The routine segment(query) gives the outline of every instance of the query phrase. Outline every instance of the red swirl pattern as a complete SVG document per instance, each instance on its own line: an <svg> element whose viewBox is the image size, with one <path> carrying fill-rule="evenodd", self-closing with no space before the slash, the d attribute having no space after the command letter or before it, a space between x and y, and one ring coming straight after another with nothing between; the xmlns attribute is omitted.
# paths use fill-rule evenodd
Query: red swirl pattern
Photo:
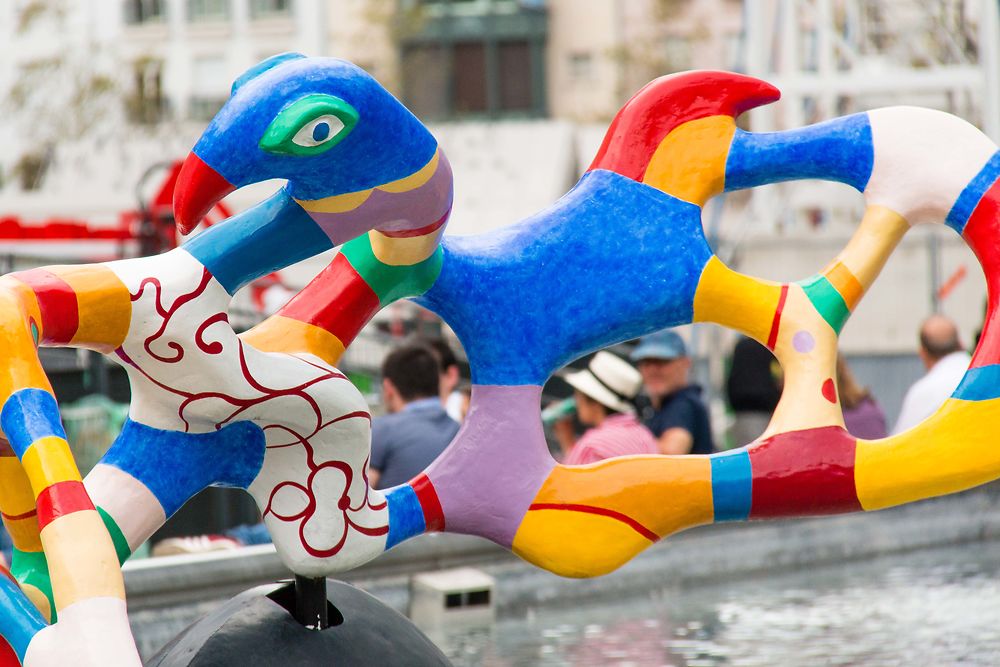
<svg viewBox="0 0 1000 667"><path fill-rule="evenodd" d="M144 340L144 350L155 359L164 363L176 363L182 360L184 355L183 345L175 341L168 342L166 346L175 352L174 357L167 357L158 354L151 349L151 344L163 336L170 321L175 313L185 304L199 297L207 288L212 278L211 274L207 268L203 268L201 280L198 286L193 290L178 297L169 309L164 308L162 301L162 284L158 278L150 276L143 279L135 293L130 293L130 300L134 302L141 298L148 284L154 287L154 306L158 314L164 319L158 330Z"/></svg>
<svg viewBox="0 0 1000 667"><path fill-rule="evenodd" d="M319 464L315 463L315 454L309 440L319 429L309 436L304 437L287 427L280 425L268 425L264 429L280 428L294 436L296 441L288 444L272 446L268 448L282 448L301 444L305 449L310 472L305 485L290 481L281 482L273 488L263 515L270 515L283 522L299 522L298 534L304 548L312 557L325 558L335 555L341 551L351 528L367 536L380 536L388 533L388 526L367 527L353 521L350 515L365 510L377 511L385 508L388 503L372 504L370 497L370 485L367 478L368 457L361 470L365 491L364 496L356 505L352 505L349 493L354 477L354 470L343 461L329 461ZM330 468L340 471L344 476L344 490L337 502L338 509L342 512L343 530L338 540L332 547L325 549L317 548L310 544L305 534L306 526L316 513L318 506L313 483L319 473ZM305 507L293 515L282 515L272 507L276 496L281 490L289 487L300 490L308 499ZM341 416L322 425L324 427L341 420L353 418L371 419L368 412L355 412Z"/></svg>
<svg viewBox="0 0 1000 667"><path fill-rule="evenodd" d="M348 495L357 472L347 463L338 459L316 463L315 439L327 427L347 419L372 419L367 411L354 411L323 421L321 406L309 390L320 383L332 380L347 380L346 376L338 371L299 357L292 357L304 365L303 371L314 370L315 376L288 387L269 386L255 376L248 365L244 343L229 330L218 341L208 338L209 329L216 324L228 324L227 312L217 312L203 319L195 328L194 342L198 350L207 355L221 355L225 350L227 340L236 342L240 374L248 387L261 394L247 399L222 391L187 391L155 377L138 363L120 346L114 353L126 364L155 386L183 399L177 407L177 415L183 424L185 432L190 432L192 419L203 415L197 409L197 402L214 399L233 407L225 416L213 416L209 422L218 430L250 410L282 397L296 397L305 402L315 420L308 435L298 426L275 423L267 418L262 425L260 416L250 417L266 432L278 429L287 433L293 438L292 442L266 446L271 449L302 446L309 474L303 482L289 480L278 483L271 490L263 513L284 522L299 522L298 534L303 548L309 555L319 558L332 557L342 550L352 529L368 536L380 536L388 533L388 525L370 527L355 522L351 516L362 511L377 511L386 508L386 502L373 505L366 472L368 459L361 468L364 496L355 504ZM166 346L173 351L173 355L158 354L151 349L153 344L164 337L171 322L183 305L201 297L213 278L206 268L198 285L191 291L182 294L167 308L163 302L163 285L157 277L144 277L131 297L135 303L150 286L155 296L153 307L162 320L157 330L142 341L142 348L156 361L166 364L179 363L188 351L178 340L168 340ZM343 532L328 549L311 545L306 534L306 526L320 508L314 483L321 472L334 469L344 476L344 489L336 505L343 515ZM306 495L307 502L302 510L290 515L281 514L274 506L277 493L290 487ZM204 378L207 385L212 383L210 375Z"/></svg>

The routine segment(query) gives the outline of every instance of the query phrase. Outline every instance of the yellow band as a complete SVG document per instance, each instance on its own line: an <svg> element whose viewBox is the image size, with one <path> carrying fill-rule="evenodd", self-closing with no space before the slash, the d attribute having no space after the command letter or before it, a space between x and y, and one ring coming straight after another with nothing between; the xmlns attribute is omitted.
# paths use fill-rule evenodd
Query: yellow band
<svg viewBox="0 0 1000 667"><path fill-rule="evenodd" d="M132 308L129 290L113 271L101 265L90 266L63 266L47 267L49 271L58 276L72 288L77 296L79 324L71 343L74 347L86 347L109 353L123 343L129 331Z"/></svg>
<svg viewBox="0 0 1000 667"><path fill-rule="evenodd" d="M364 204L375 190L379 190L390 193L401 193L410 191L427 183L437 170L440 157L439 149L427 164L416 172L408 176L374 188L313 200L295 200L307 211L318 213L341 213L353 210Z"/></svg>
<svg viewBox="0 0 1000 667"><path fill-rule="evenodd" d="M652 156L643 177L643 183L652 186L680 199L702 206L708 198L722 192L724 188L726 160L735 130L735 122L732 117L718 115L690 121L677 127L664 138Z"/></svg>
<svg viewBox="0 0 1000 667"><path fill-rule="evenodd" d="M732 270L714 255L707 263L697 286L694 301L694 322L712 322L745 333L763 344L767 343L781 292L781 284L761 280Z"/></svg>
<svg viewBox="0 0 1000 667"><path fill-rule="evenodd" d="M338 337L326 330L311 324L276 314L240 336L246 343L263 352L306 353L313 354L334 367L346 349Z"/></svg>
<svg viewBox="0 0 1000 667"><path fill-rule="evenodd" d="M98 597L125 597L124 585L117 556L110 537L97 510L85 510L59 517L41 531L41 537L47 559L57 611L61 610L78 601Z"/></svg>
<svg viewBox="0 0 1000 667"><path fill-rule="evenodd" d="M35 441L25 452L22 458L22 463L36 495L52 484L68 481L82 481L70 449L65 439L55 436L45 436Z"/></svg>
<svg viewBox="0 0 1000 667"><path fill-rule="evenodd" d="M414 237L388 237L374 229L369 232L369 236L373 253L378 260L387 265L394 266L411 266L425 260L433 254L438 246L444 229L443 225L431 233Z"/></svg>
<svg viewBox="0 0 1000 667"><path fill-rule="evenodd" d="M10 536L14 547L19 550L25 552L38 552L42 551L42 546L40 538L38 521L36 513L21 519L14 520L4 519L4 524Z"/></svg>
<svg viewBox="0 0 1000 667"><path fill-rule="evenodd" d="M35 509L35 497L32 491L31 485L21 462L14 456L1 456L0 461L0 511L9 516L17 516L22 515Z"/></svg>
<svg viewBox="0 0 1000 667"><path fill-rule="evenodd" d="M34 320L41 338L41 316L34 293L28 286L13 279L0 278L0 349L4 355L3 363L5 372L0 373L0 405L15 391L26 388L37 388L51 391L51 386L43 371L37 356L36 344L28 322Z"/></svg>

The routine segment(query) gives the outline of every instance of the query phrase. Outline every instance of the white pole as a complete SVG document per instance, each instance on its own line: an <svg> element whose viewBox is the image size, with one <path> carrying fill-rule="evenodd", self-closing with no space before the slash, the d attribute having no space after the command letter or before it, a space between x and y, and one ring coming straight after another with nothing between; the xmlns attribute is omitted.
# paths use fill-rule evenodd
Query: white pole
<svg viewBox="0 0 1000 667"><path fill-rule="evenodd" d="M980 48L979 59L984 79L984 95L982 111L982 130L995 142L1000 143L1000 0L982 0L982 16L980 24Z"/></svg>

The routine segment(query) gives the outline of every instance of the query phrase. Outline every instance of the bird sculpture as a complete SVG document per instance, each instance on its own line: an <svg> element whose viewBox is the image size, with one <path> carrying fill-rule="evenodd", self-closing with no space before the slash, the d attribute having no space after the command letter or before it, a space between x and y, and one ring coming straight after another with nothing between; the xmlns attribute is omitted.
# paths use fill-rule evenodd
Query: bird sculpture
<svg viewBox="0 0 1000 667"><path fill-rule="evenodd" d="M289 181L275 196L161 256L83 267L50 267L0 278L0 339L7 368L0 378L5 451L0 454L0 510L15 539L14 581L0 580L0 632L23 664L94 664L138 664L127 626L118 564L192 494L212 483L246 488L257 501L281 558L295 573L318 577L350 569L415 535L436 530L484 536L551 572L576 577L604 575L666 535L703 523L872 510L967 488L1000 477L1000 460L987 436L1000 411L995 231L1000 196L998 148L974 127L946 113L907 107L878 109L798 129L761 135L736 128L737 115L778 98L778 90L752 77L722 72L686 72L657 79L636 94L616 116L590 168L567 195L530 219L484 235L441 239L453 201L448 159L427 130L368 75L343 61L286 54L265 61L242 76L184 164L174 200L180 230L191 231L211 205L236 188L276 177ZM556 463L545 446L540 417L541 386L560 365L607 345L689 321L719 323L755 338L774 352L785 370L785 392L766 432L747 447L709 456L631 456L573 468ZM963 384L935 415L908 432L878 441L857 440L844 429L834 372L837 334L910 225L943 222L963 235L983 264L990 295L986 327ZM474 383L468 419L448 449L421 475L384 493L370 488L366 475L371 419L361 396L335 367L340 355L379 307L413 296L452 326L468 354ZM865 194L866 209L855 236L824 270L796 283L772 283L734 272L710 251L701 227L702 206L719 193L802 177L844 182ZM98 348L126 367L134 390L130 419L103 461L82 483L65 442L54 397L34 354L37 344ZM285 265L343 243L330 265L274 316L238 337L226 323L227 301L241 285Z"/></svg>
<svg viewBox="0 0 1000 667"><path fill-rule="evenodd" d="M260 178L286 178L290 183L265 202L201 233L179 248L162 255L90 266L50 267L11 274L0 283L0 330L9 367L2 380L4 457L0 459L0 508L16 545L11 571L22 589L9 588L10 602L28 610L21 590L37 608L11 635L3 633L23 664L56 664L56 656L77 656L64 664L116 664L125 657L115 642L93 641L112 631L130 639L118 566L195 493L212 484L247 488L258 504L284 562L298 574L318 577L362 563L383 552L389 516L383 495L369 486L365 475L370 444L370 415L359 390L333 366L354 334L337 329L339 300L332 296L309 314L309 323L282 316L239 338L228 324L228 306L234 292L255 278L331 248L372 229L382 229L386 252L413 256L413 243L433 237L428 254L441 259L435 244L447 221L452 197L450 166L426 128L365 72L341 60L278 56L252 69L234 84L231 98L182 167L176 210L183 231L202 220L202 202ZM102 460L82 482L66 443L55 400L34 351L37 344L85 347L102 351L128 371L133 397L128 421ZM330 268L337 275L359 271L339 257ZM216 176L206 163L225 164L226 178ZM379 307L377 300L360 303L369 318ZM184 198L194 180L203 188ZM94 543L81 553L81 538ZM279 323L281 335L268 337Z"/></svg>
<svg viewBox="0 0 1000 667"><path fill-rule="evenodd" d="M737 129L735 118L747 109L777 100L779 91L763 81L727 72L686 72L657 79L638 92L615 117L590 168L571 191L551 207L520 223L478 236L443 237L441 258L428 273L425 264L381 261L376 250L380 233L375 230L346 244L341 252L353 266L376 266L363 276L413 275L406 291L452 326L468 354L474 384L468 418L450 446L422 475L386 493L389 515L387 548L421 532L440 530L484 536L541 567L566 576L595 576L614 570L650 544L679 530L711 522L815 515L876 509L964 489L1000 477L1000 464L981 425L992 421L1000 403L990 384L999 352L994 321L996 254L990 241L1000 194L997 146L969 123L945 113L912 107L886 107L788 131L760 134ZM539 413L542 384L560 366L593 350L663 328L695 321L721 324L751 336L776 353L785 374L784 394L764 435L746 447L704 457L621 457L578 468L556 464L545 445ZM964 383L935 416L908 432L870 443L845 431L835 379L836 343L840 330L910 225L941 222L962 233L983 263L991 295L986 328ZM779 284L732 272L709 248L701 228L701 208L713 194L804 177L838 181L863 192L867 207L853 239L827 267L800 282ZM306 319L308 293L345 294L359 290L355 274L323 274L278 317ZM368 284L381 297L386 289Z"/></svg>

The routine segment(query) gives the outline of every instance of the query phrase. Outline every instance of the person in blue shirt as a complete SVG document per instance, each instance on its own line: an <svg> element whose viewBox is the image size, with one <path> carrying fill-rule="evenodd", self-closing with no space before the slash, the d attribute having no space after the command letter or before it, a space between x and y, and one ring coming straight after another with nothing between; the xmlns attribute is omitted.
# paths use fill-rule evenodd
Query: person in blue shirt
<svg viewBox="0 0 1000 667"><path fill-rule="evenodd" d="M710 454L714 450L708 411L701 397L701 387L689 383L688 376L692 364L683 340L675 331L663 330L642 338L630 356L642 376L647 401L640 405L640 414L644 423L657 439L660 453L672 455L697 454Z"/></svg>
<svg viewBox="0 0 1000 667"><path fill-rule="evenodd" d="M0 524L0 552L2 560L0 560L0 564L8 568L12 560L13 542L4 525Z"/></svg>
<svg viewBox="0 0 1000 667"><path fill-rule="evenodd" d="M389 414L376 418L372 421L372 447L369 468L369 480L374 488L383 489L405 483L423 471L447 446L459 430L459 424L447 415L439 397L440 363L436 353L426 346L410 344L397 348L385 358L382 368L382 391L384 403Z"/></svg>

